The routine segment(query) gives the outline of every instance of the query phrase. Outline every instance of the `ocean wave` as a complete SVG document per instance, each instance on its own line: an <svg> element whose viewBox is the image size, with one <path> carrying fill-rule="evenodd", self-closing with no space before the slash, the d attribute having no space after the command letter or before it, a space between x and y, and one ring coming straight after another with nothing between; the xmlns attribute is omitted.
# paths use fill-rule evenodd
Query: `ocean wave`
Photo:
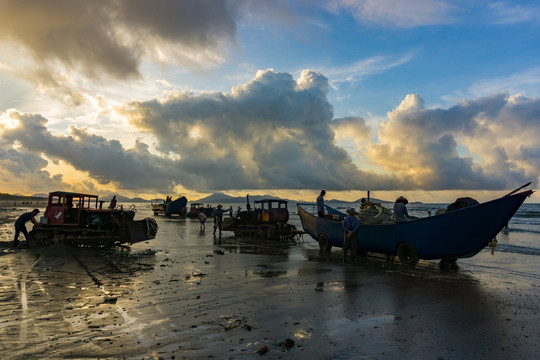
<svg viewBox="0 0 540 360"><path fill-rule="evenodd" d="M534 248L523 246L504 244L499 243L496 247L496 251L511 253L529 255L540 255L540 249L538 248Z"/></svg>
<svg viewBox="0 0 540 360"><path fill-rule="evenodd" d="M512 226L509 229L510 232L515 233L525 233L540 234L540 229L533 229L520 228ZM528 225L527 223L526 225ZM503 231L505 231L504 229Z"/></svg>

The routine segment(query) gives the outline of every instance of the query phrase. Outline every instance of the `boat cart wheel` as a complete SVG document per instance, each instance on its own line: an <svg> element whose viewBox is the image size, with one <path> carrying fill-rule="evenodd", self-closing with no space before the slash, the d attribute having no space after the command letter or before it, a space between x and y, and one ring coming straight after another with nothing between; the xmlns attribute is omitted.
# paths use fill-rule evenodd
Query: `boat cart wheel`
<svg viewBox="0 0 540 360"><path fill-rule="evenodd" d="M418 263L419 259L418 253L413 245L409 243L402 243L398 246L397 253L398 257L401 263L412 266L414 266Z"/></svg>
<svg viewBox="0 0 540 360"><path fill-rule="evenodd" d="M322 251L330 252L332 247L332 246L329 241L328 236L325 234L320 234L318 238L319 248Z"/></svg>

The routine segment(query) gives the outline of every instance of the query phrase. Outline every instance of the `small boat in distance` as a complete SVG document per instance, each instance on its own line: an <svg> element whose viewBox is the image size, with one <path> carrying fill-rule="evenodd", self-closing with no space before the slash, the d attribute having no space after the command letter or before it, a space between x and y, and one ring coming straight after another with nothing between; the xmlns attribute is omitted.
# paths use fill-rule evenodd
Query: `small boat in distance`
<svg viewBox="0 0 540 360"><path fill-rule="evenodd" d="M371 252L397 256L402 263L414 266L421 259L440 259L446 261L454 262L459 258L468 258L474 256L488 245L509 221L522 204L534 191L529 190L514 194L516 190L507 195L497 199L432 216L402 223L378 224L361 224L358 232L357 247L359 252ZM319 217L310 213L303 208L304 203L297 203L298 212L305 232L318 242L321 250L330 251L333 246L343 247L343 238L342 221Z"/></svg>

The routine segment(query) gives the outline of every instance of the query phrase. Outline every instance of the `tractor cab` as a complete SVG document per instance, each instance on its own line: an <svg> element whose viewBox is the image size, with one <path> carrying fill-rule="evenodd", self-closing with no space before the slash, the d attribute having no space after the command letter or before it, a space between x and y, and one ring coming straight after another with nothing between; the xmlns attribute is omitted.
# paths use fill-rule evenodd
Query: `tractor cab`
<svg viewBox="0 0 540 360"><path fill-rule="evenodd" d="M48 225L70 225L77 226L84 223L86 220L85 215L92 212L111 212L111 209L102 209L104 201L100 201L98 195L94 195L66 192L62 192L57 192L49 193L48 204L41 222Z"/></svg>
<svg viewBox="0 0 540 360"><path fill-rule="evenodd" d="M254 202L255 211L258 213L258 218L259 222L264 223L286 223L289 219L289 215L287 207L288 202L284 200L272 199L262 199Z"/></svg>

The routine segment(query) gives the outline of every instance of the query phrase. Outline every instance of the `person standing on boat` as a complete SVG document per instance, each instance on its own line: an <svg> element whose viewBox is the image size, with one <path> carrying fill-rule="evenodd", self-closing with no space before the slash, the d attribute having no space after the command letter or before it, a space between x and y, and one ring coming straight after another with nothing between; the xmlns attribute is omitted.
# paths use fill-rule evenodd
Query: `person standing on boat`
<svg viewBox="0 0 540 360"><path fill-rule="evenodd" d="M346 262L347 257L347 253L350 248L351 252L351 259L354 261L357 250L357 244L358 230L360 226L360 221L356 215L356 211L351 208L345 212L349 215L343 220L342 227L344 231L343 255L343 262Z"/></svg>
<svg viewBox="0 0 540 360"><path fill-rule="evenodd" d="M229 211L230 211L230 209L224 210L222 210L222 205L218 204L216 209L214 209L214 229L213 234L215 235L216 234L216 230L219 229L219 236L221 236L223 214Z"/></svg>
<svg viewBox="0 0 540 360"><path fill-rule="evenodd" d="M408 221L409 214L408 213L406 205L408 204L408 200L405 197L401 196L396 199L394 204L393 207L393 213L394 221L398 223L403 223Z"/></svg>
<svg viewBox="0 0 540 360"><path fill-rule="evenodd" d="M109 209L115 209L117 204L116 196L113 196L113 197L110 202Z"/></svg>
<svg viewBox="0 0 540 360"><path fill-rule="evenodd" d="M40 212L39 209L35 209L30 212L26 212L19 217L15 223L15 224L14 247L18 247L18 238L21 231L23 233L28 244L29 239L29 235L26 228L26 222L30 221L36 226L40 226L35 219L35 216Z"/></svg>
<svg viewBox="0 0 540 360"><path fill-rule="evenodd" d="M318 196L316 201L317 207L318 216L320 217L324 217L324 197L326 193L326 191L325 190L321 190L320 195Z"/></svg>

